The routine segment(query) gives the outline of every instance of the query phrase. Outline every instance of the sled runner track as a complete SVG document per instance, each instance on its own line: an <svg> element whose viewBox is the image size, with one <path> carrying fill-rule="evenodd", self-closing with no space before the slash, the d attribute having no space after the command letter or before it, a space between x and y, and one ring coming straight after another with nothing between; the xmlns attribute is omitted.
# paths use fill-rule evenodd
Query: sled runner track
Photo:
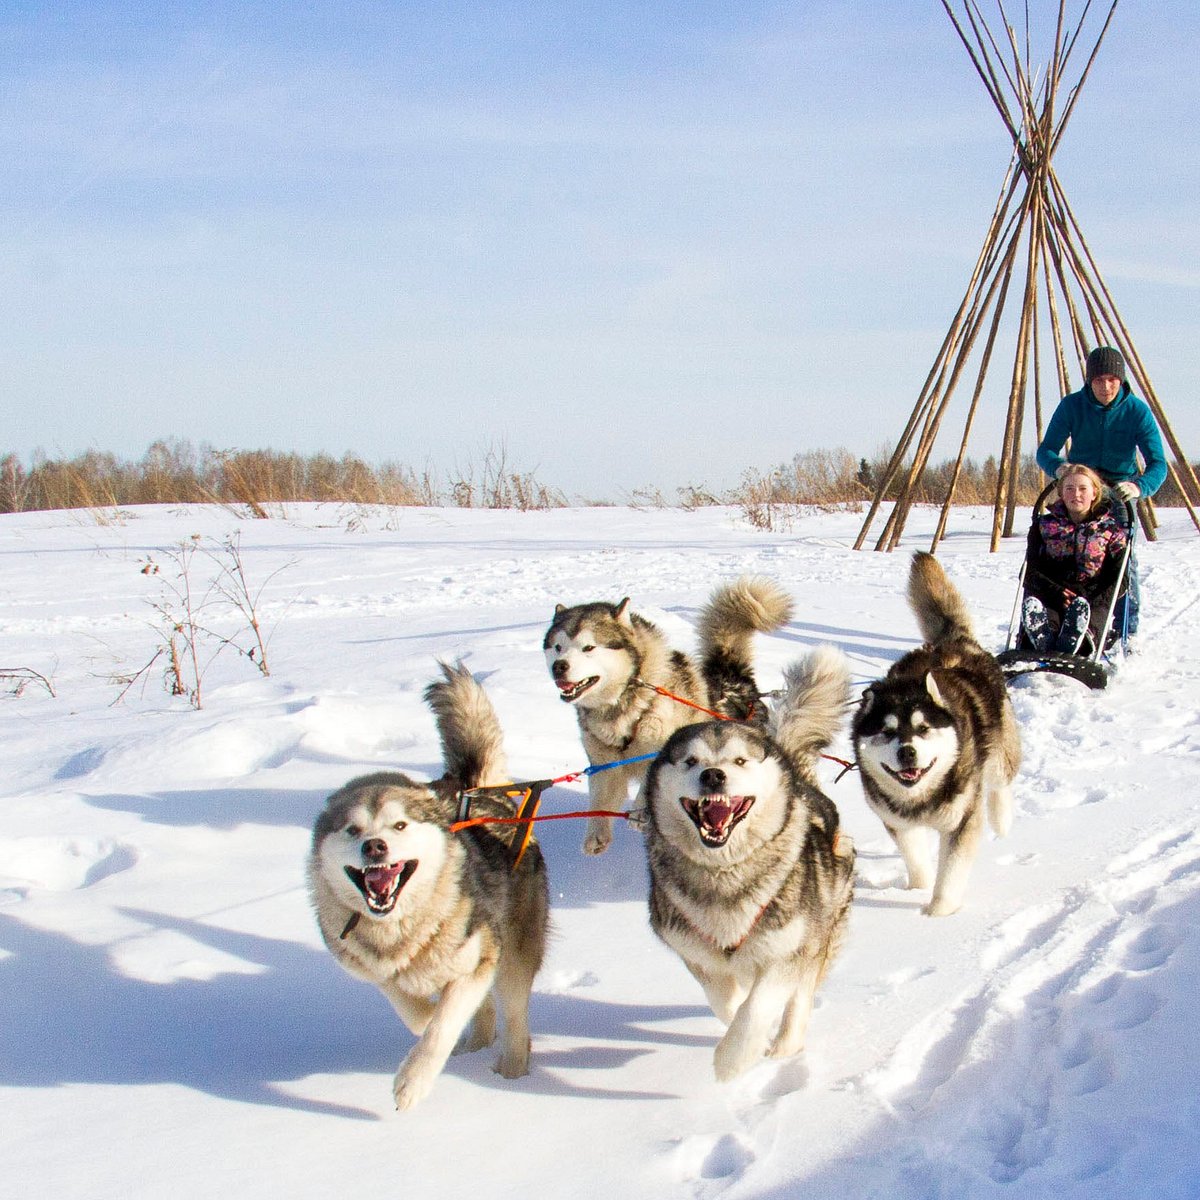
<svg viewBox="0 0 1200 1200"><path fill-rule="evenodd" d="M1000 1184L1047 1172L1084 1182L1114 1167L1124 1151L1118 1143L1076 1136L1067 1146L1045 1136L1046 1127L1065 1129L1064 1114L1085 1107L1104 1108L1106 1090L1128 1071L1140 1052L1137 1034L1171 1001L1172 985L1157 974L1178 958L1195 961L1191 895L1200 865L1200 838L1190 829L1163 830L1111 863L1107 874L1015 915L999 926L980 956L980 970L989 982L967 994L948 1012L932 1015L898 1046L890 1061L867 1079L884 1103L928 1122L927 1145L936 1146L943 1135L958 1140L968 1128L976 1161L959 1164ZM951 1119L957 1124L955 1134L938 1128Z"/></svg>
<svg viewBox="0 0 1200 1200"><path fill-rule="evenodd" d="M1155 640L1182 619L1186 613L1200 603L1200 594L1193 596L1184 603L1176 608L1160 621L1156 623L1154 627L1146 636L1147 640Z"/></svg>

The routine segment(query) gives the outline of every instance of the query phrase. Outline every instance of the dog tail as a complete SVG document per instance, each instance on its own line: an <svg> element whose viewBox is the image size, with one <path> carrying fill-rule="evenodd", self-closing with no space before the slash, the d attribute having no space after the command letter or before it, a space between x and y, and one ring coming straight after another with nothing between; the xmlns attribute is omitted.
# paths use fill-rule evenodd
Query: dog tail
<svg viewBox="0 0 1200 1200"><path fill-rule="evenodd" d="M752 669L752 643L754 633L771 633L787 623L793 612L791 597L774 581L762 576L746 576L717 587L700 615L699 626L702 670L711 708L733 719L750 719L760 707L758 692Z"/></svg>
<svg viewBox="0 0 1200 1200"><path fill-rule="evenodd" d="M850 673L844 655L833 646L823 645L815 648L807 657L789 665L784 672L784 694L774 713L772 735L789 758L810 778L817 758L834 737L843 722L850 699Z"/></svg>
<svg viewBox="0 0 1200 1200"><path fill-rule="evenodd" d="M461 661L452 667L439 661L442 677L427 685L424 697L434 714L441 743L446 780L459 790L508 782L502 730L490 700L482 687Z"/></svg>
<svg viewBox="0 0 1200 1200"><path fill-rule="evenodd" d="M908 586L908 599L924 640L933 647L955 639L976 640L972 620L962 597L946 575L941 565L934 556L926 552L918 551L913 555Z"/></svg>

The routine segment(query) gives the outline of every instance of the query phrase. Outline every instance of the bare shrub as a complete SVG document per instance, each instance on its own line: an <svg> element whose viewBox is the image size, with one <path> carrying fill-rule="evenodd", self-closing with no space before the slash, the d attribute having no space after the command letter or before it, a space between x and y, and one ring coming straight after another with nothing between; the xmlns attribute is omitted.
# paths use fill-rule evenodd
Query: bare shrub
<svg viewBox="0 0 1200 1200"><path fill-rule="evenodd" d="M48 678L31 668L24 667L0 668L0 688L4 688L13 696L20 697L31 683L35 683L44 688L52 698L56 695L53 685Z"/></svg>
<svg viewBox="0 0 1200 1200"><path fill-rule="evenodd" d="M253 589L248 581L238 535L231 536L215 546L206 546L199 534L160 554L162 562L150 555L141 561L141 573L158 581L159 593L149 601L156 618L152 625L159 642L150 658L137 671L111 676L122 687L113 703L118 703L138 680L146 677L155 663L165 659L164 683L170 695L186 697L193 708L202 708L205 672L222 652L229 648L248 659L265 676L270 674L267 651L271 635L263 631L257 607L264 588L282 567ZM223 632L214 625L231 612L237 615L238 625L232 632ZM196 571L197 553L216 569L203 575Z"/></svg>
<svg viewBox="0 0 1200 1200"><path fill-rule="evenodd" d="M566 499L558 490L540 483L532 472L513 471L508 467L506 447L502 441L487 448L478 467L473 462L456 468L448 491L456 507L463 508L514 509L526 511L566 507Z"/></svg>
<svg viewBox="0 0 1200 1200"><path fill-rule="evenodd" d="M677 489L677 494L680 507L686 511L693 511L700 508L720 505L723 501L717 495L709 491L702 485L688 485Z"/></svg>
<svg viewBox="0 0 1200 1200"><path fill-rule="evenodd" d="M206 630L212 637L247 657L265 677L270 675L267 651L271 634L264 634L258 611L259 601L267 584L291 564L286 564L270 574L253 590L249 584L241 551L240 533L225 537L218 552L210 549L205 552L210 561L216 565L218 572L214 585L216 591L241 618L244 631L250 634L251 645L245 649L240 643L236 634L232 637L224 637Z"/></svg>
<svg viewBox="0 0 1200 1200"><path fill-rule="evenodd" d="M9 453L0 458L0 513L12 513L25 511L29 507L32 490L31 482L25 468L16 455Z"/></svg>
<svg viewBox="0 0 1200 1200"><path fill-rule="evenodd" d="M860 465L849 451L840 448L832 451L819 450L797 453L790 462L765 473L749 471L744 474L741 484L731 494L731 501L741 506L748 521L756 528L775 531L789 529L804 507L814 507L828 511L860 504L863 488L859 481Z"/></svg>
<svg viewBox="0 0 1200 1200"><path fill-rule="evenodd" d="M750 470L744 474L741 484L731 494L731 499L742 508L743 514L754 528L767 532L785 531L790 528L796 514L796 506L782 498L783 492L780 482L779 471L763 473Z"/></svg>
<svg viewBox="0 0 1200 1200"><path fill-rule="evenodd" d="M636 509L667 509L671 507L670 503L658 488L649 487L635 489L632 493L629 500L630 506Z"/></svg>
<svg viewBox="0 0 1200 1200"><path fill-rule="evenodd" d="M214 451L220 470L218 489L215 498L224 503L236 502L245 505L253 516L265 520L269 515L265 507L266 503L281 499L281 488L276 476L276 456L270 451L230 451Z"/></svg>

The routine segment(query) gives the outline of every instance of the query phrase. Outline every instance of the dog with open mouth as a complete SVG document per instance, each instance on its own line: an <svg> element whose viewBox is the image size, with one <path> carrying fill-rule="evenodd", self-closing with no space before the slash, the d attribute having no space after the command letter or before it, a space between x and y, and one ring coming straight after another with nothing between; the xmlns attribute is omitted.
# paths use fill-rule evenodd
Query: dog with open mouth
<svg viewBox="0 0 1200 1200"><path fill-rule="evenodd" d="M344 969L378 987L418 1039L396 1072L393 1093L398 1109L411 1108L429 1092L451 1053L480 1050L497 1040L497 1008L502 1019L501 1051L494 1070L508 1079L528 1073L531 1049L528 1016L530 992L544 955L548 920L548 883L544 860L535 840L518 857L510 826L475 826L452 833L460 790L501 785L507 780L501 730L489 699L465 667L442 666L442 675L424 693L436 717L443 750L444 776L429 784L395 771L354 778L330 797L315 822L308 871L312 899L323 940ZM512 818L516 807L500 794L475 796L471 814Z"/></svg>
<svg viewBox="0 0 1200 1200"><path fill-rule="evenodd" d="M696 710L680 700L732 718L765 720L766 712L752 672L752 635L777 631L791 618L791 598L772 580L748 575L717 587L699 614L699 661L671 648L664 634L650 621L630 609L628 597L617 604L594 602L570 606L558 605L542 642L547 665L561 701L574 707L584 748L592 767L656 753L674 730L697 719ZM644 776L644 761L588 775L590 805L593 811L621 811L631 784L638 785ZM612 841L612 818L591 817L583 841L585 854L601 854Z"/></svg>
<svg viewBox="0 0 1200 1200"><path fill-rule="evenodd" d="M658 937L677 954L701 985L713 1012L727 1027L714 1052L714 1071L719 1080L730 1080L767 1056L786 1058L802 1050L815 992L843 944L853 893L854 848L848 836L840 831L837 808L818 788L814 770L817 758L842 724L849 697L849 674L842 654L830 647L821 647L785 671L785 689L767 728L731 721L701 722L677 729L649 767L638 804L645 811L650 923Z"/></svg>
<svg viewBox="0 0 1200 1200"><path fill-rule="evenodd" d="M909 889L933 888L925 913L935 916L948 915L961 908L969 875L982 839L985 815L998 837L1007 833L1011 822L1011 786L1021 759L1019 732L999 665L976 641L966 604L933 555L918 551L911 564L907 596L926 644L900 658L882 679L867 687L852 722L852 737L866 803L882 821L904 860ZM931 851L934 834L940 842L935 875Z"/></svg>

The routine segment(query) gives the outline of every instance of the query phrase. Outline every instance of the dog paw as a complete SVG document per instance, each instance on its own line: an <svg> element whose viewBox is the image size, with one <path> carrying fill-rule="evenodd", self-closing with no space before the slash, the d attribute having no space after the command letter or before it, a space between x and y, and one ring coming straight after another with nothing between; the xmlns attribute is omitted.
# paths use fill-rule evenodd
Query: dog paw
<svg viewBox="0 0 1200 1200"><path fill-rule="evenodd" d="M455 1055L471 1053L492 1045L496 1041L497 1031L495 1008L488 997L476 1013L470 1024L461 1036L453 1052Z"/></svg>
<svg viewBox="0 0 1200 1200"><path fill-rule="evenodd" d="M431 1090L436 1077L435 1073L413 1068L406 1064L401 1067L395 1078L393 1092L397 1110L406 1111L418 1104Z"/></svg>
<svg viewBox="0 0 1200 1200"><path fill-rule="evenodd" d="M961 902L954 902L935 898L927 905L923 906L922 911L925 915L933 917L940 917L952 915L960 910Z"/></svg>
<svg viewBox="0 0 1200 1200"><path fill-rule="evenodd" d="M612 831L611 827L594 824L589 826L583 845L584 854L592 856L599 855L607 851L612 841Z"/></svg>
<svg viewBox="0 0 1200 1200"><path fill-rule="evenodd" d="M714 1052L714 1071L716 1079L721 1082L727 1082L742 1074L759 1061L762 1055L745 1046L740 1039L732 1039L727 1035L718 1042Z"/></svg>
<svg viewBox="0 0 1200 1200"><path fill-rule="evenodd" d="M513 1050L506 1050L497 1060L493 1067L494 1072L507 1079L515 1079L529 1074L530 1048L528 1044L523 1049Z"/></svg>
<svg viewBox="0 0 1200 1200"><path fill-rule="evenodd" d="M474 1053L493 1044L496 1038L496 1033L494 1025L489 1028L485 1027L481 1029L474 1026L465 1033L453 1050L454 1055Z"/></svg>
<svg viewBox="0 0 1200 1200"><path fill-rule="evenodd" d="M779 1059L790 1058L803 1051L805 1044L805 1037L804 1032L789 1038L777 1037L768 1050L768 1057Z"/></svg>

